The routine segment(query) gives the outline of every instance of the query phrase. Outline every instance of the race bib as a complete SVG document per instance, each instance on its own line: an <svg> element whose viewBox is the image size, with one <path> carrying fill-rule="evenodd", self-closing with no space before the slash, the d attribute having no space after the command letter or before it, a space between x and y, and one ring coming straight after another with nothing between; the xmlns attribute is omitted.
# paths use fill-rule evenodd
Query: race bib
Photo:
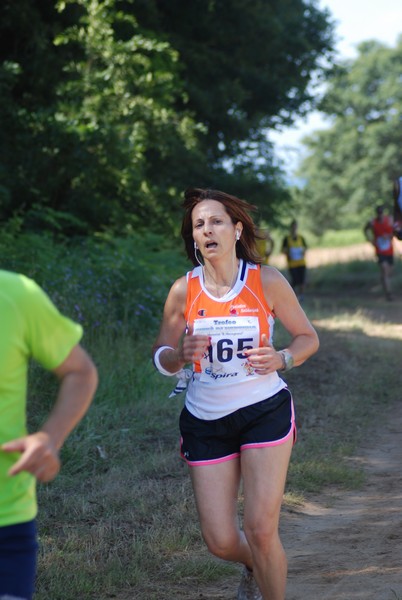
<svg viewBox="0 0 402 600"><path fill-rule="evenodd" d="M249 316L224 317L199 319L194 320L193 334L208 335L211 339L211 345L200 361L201 369L200 380L211 382L215 385L225 384L229 382L238 382L250 377L257 376L244 354L244 350L259 347L259 322L258 317Z"/></svg>
<svg viewBox="0 0 402 600"><path fill-rule="evenodd" d="M377 239L377 246L380 251L386 251L390 249L391 245L391 241L389 237L383 236L379 236Z"/></svg>
<svg viewBox="0 0 402 600"><path fill-rule="evenodd" d="M294 261L302 260L304 256L304 248L302 247L290 247L289 254L291 260Z"/></svg>

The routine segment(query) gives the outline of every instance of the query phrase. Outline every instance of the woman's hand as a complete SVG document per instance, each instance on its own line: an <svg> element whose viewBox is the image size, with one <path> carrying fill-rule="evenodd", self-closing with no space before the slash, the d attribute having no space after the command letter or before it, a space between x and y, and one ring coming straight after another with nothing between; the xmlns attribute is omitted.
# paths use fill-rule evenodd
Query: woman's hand
<svg viewBox="0 0 402 600"><path fill-rule="evenodd" d="M182 358L185 363L189 363L199 361L208 350L208 349L211 344L211 340L209 336L203 335L193 334L193 328L189 326L189 328L182 340L182 345L180 351Z"/></svg>
<svg viewBox="0 0 402 600"><path fill-rule="evenodd" d="M244 351L244 353L247 357L249 362L257 374L261 375L265 375L278 370L282 367L282 360L281 356L270 343L266 334L262 334L262 346Z"/></svg>

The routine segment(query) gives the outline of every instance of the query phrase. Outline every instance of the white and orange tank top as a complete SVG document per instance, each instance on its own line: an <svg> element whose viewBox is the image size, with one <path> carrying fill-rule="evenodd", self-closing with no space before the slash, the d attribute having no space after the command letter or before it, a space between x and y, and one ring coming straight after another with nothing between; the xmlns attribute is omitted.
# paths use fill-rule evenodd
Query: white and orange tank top
<svg viewBox="0 0 402 600"><path fill-rule="evenodd" d="M240 260L237 279L233 288L224 297L216 298L205 287L203 271L201 267L196 267L187 274L187 299L185 316L188 326L192 326L194 334L210 335L211 345L200 361L193 363L194 375L188 386L186 397L186 407L196 417L207 420L218 419L243 407L268 398L279 392L286 384L279 376L277 372L262 376L256 374L244 354L245 349L258 347L262 344L261 337L264 332L272 343L274 324L274 317L265 299L261 279L260 266Z"/></svg>

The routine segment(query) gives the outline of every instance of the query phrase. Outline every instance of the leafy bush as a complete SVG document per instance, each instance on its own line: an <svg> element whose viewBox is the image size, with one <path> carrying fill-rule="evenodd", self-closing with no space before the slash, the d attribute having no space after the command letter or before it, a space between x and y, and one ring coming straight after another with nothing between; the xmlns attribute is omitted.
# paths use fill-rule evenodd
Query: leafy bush
<svg viewBox="0 0 402 600"><path fill-rule="evenodd" d="M12 231L0 237L0 250L3 257L2 268L20 272L34 279L49 295L61 311L83 325L87 335L96 332L112 334L129 332L133 339L153 331L159 322L164 301L168 290L174 279L190 268L183 253L174 247L171 241L153 234L135 235L122 239L94 238L73 238L67 242L54 239L48 235L28 234L17 236Z"/></svg>

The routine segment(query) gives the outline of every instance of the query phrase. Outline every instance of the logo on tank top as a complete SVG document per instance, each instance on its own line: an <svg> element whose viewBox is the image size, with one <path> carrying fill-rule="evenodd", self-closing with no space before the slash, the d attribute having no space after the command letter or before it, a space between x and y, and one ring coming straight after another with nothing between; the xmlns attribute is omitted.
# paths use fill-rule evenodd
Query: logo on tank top
<svg viewBox="0 0 402 600"><path fill-rule="evenodd" d="M246 305L244 304L238 304L234 305L231 305L229 309L229 314L232 315L238 315L240 311L241 313L246 307Z"/></svg>
<svg viewBox="0 0 402 600"><path fill-rule="evenodd" d="M197 316L206 316L207 312L206 309L199 309L197 314L199 315Z"/></svg>

